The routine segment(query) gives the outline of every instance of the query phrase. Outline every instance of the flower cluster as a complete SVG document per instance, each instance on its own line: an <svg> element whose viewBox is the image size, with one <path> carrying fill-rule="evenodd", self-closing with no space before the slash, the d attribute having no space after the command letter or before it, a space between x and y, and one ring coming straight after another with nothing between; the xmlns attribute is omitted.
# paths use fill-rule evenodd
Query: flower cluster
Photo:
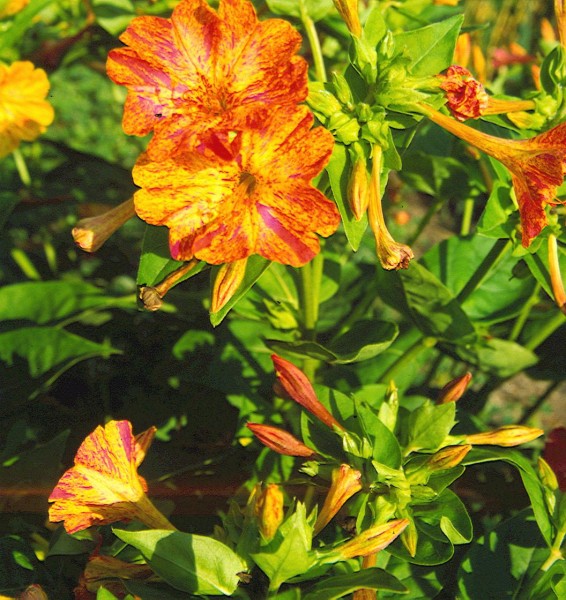
<svg viewBox="0 0 566 600"><path fill-rule="evenodd" d="M318 236L330 236L340 224L336 206L310 183L331 157L334 137L322 127L312 129L313 117L307 108L300 105L307 97L307 62L297 54L302 38L287 22L276 18L260 22L249 0L220 0L217 12L203 0L182 0L175 8L170 19L148 16L135 18L120 39L127 46L110 52L106 69L111 79L129 89L122 122L126 133L139 136L154 132L146 152L140 157L134 169L134 182L141 188L134 196L136 214L150 224L168 226L170 233L170 251L173 258L184 261L196 258L212 264L233 263L256 253L272 261L297 266L305 264L319 252Z"/></svg>

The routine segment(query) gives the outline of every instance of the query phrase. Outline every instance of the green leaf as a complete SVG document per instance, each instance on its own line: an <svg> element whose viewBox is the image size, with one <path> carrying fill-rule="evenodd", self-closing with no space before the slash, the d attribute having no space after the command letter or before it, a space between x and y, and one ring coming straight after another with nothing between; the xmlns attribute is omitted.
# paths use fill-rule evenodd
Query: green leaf
<svg viewBox="0 0 566 600"><path fill-rule="evenodd" d="M113 35L117 35L123 32L137 13L132 0L92 0L92 8L98 23L101 27Z"/></svg>
<svg viewBox="0 0 566 600"><path fill-rule="evenodd" d="M300 357L310 357L325 361L330 364L347 364L367 360L376 356L388 348L398 335L398 327L393 322L364 320L357 322L344 334L325 346L317 342L300 340L296 341L266 340L266 345L275 352Z"/></svg>
<svg viewBox="0 0 566 600"><path fill-rule="evenodd" d="M395 436L378 417L376 412L370 407L362 403L357 402L355 406L360 426L366 437L372 442L373 450L372 458L378 462L394 469L400 468L402 460L401 448Z"/></svg>
<svg viewBox="0 0 566 600"><path fill-rule="evenodd" d="M492 238L509 238L516 228L518 221L516 208L511 198L509 183L495 179L493 186L484 209L478 221L477 228L477 232L485 236Z"/></svg>
<svg viewBox="0 0 566 600"><path fill-rule="evenodd" d="M28 362L29 372L32 377L37 377L56 367L69 366L79 361L96 356L107 357L121 352L110 346L109 342L97 343L55 327L29 327L15 330L0 334L0 359L12 366L14 355L24 358Z"/></svg>
<svg viewBox="0 0 566 600"><path fill-rule="evenodd" d="M409 590L398 579L382 569L373 567L375 568L369 568L353 573L328 577L319 583L314 585L304 596L304 600L336 600L359 589L367 589L387 591L391 593L404 594Z"/></svg>
<svg viewBox="0 0 566 600"><path fill-rule="evenodd" d="M270 580L270 590L277 590L281 584L295 576L306 572L314 562L314 558L309 553L312 535L306 520L306 512L305 505L297 502L295 511L281 526L274 539L268 544L261 547L261 552L251 553L251 557Z"/></svg>
<svg viewBox="0 0 566 600"><path fill-rule="evenodd" d="M185 263L171 258L169 247L168 234L168 228L147 225L145 231L142 246L142 251L139 264L137 276L137 285L154 286L158 284L174 271L181 267ZM206 267L206 263L200 262L191 271L180 278L177 284L195 275L200 272Z"/></svg>
<svg viewBox="0 0 566 600"><path fill-rule="evenodd" d="M244 297L262 275L271 265L270 261L258 255L253 255L248 258L244 277L236 292L225 305L218 312L210 314L210 321L213 326L220 324L232 307L243 297Z"/></svg>
<svg viewBox="0 0 566 600"><path fill-rule="evenodd" d="M326 168L328 174L333 196L339 210L346 235L351 248L355 251L359 249L361 241L367 227L367 216L364 215L360 221L356 221L348 202L347 192L349 176L351 169L350 159L344 145L339 143L336 143L330 160Z"/></svg>
<svg viewBox="0 0 566 600"><path fill-rule="evenodd" d="M408 421L408 437L406 449L406 453L418 450L435 451L441 446L455 424L455 403L451 403L436 405L429 401L427 401L410 413Z"/></svg>
<svg viewBox="0 0 566 600"><path fill-rule="evenodd" d="M401 51L410 57L409 72L416 77L426 77L436 75L451 65L456 43L463 20L463 15L457 15L443 21L418 29L395 35L395 48L397 52Z"/></svg>
<svg viewBox="0 0 566 600"><path fill-rule="evenodd" d="M187 600L191 598L198 598L197 596L189 595L189 596L184 592L177 591L170 587L163 584L148 584L134 580L121 580L126 589L137 598L143 598L143 600Z"/></svg>
<svg viewBox="0 0 566 600"><path fill-rule="evenodd" d="M288 16L297 18L301 18L300 3L296 0L267 0L267 5L270 11L277 15ZM316 22L327 16L332 9L333 5L332 0L304 0L304 4L306 12L311 19Z"/></svg>
<svg viewBox="0 0 566 600"><path fill-rule="evenodd" d="M19 202L20 199L16 193L8 191L0 191L0 230L3 228L11 213L15 207Z"/></svg>
<svg viewBox="0 0 566 600"><path fill-rule="evenodd" d="M173 587L181 591L203 595L230 595L235 592L239 581L238 573L246 571L247 567L243 559L236 554L227 546L218 541L208 537L173 531L160 530L130 531L114 529L114 533L123 541L138 549L156 574Z"/></svg>
<svg viewBox="0 0 566 600"><path fill-rule="evenodd" d="M459 498L451 490L445 489L434 502L422 505L412 504L414 518L421 520L429 525L439 528L452 544L463 544L471 541L473 534L473 530L472 523L465 506Z"/></svg>

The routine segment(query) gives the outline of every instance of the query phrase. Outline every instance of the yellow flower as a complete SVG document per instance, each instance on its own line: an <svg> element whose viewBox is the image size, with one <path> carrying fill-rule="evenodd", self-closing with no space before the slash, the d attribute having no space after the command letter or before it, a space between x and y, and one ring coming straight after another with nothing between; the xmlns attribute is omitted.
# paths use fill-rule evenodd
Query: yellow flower
<svg viewBox="0 0 566 600"><path fill-rule="evenodd" d="M0 19L7 18L5 17L11 16L19 12L25 8L29 4L30 0L7 0L6 4L0 7ZM1 1L0 5L2 5Z"/></svg>
<svg viewBox="0 0 566 600"><path fill-rule="evenodd" d="M53 107L45 100L50 86L46 73L41 69L36 69L30 61L18 61L8 66L0 63L0 158L4 157L17 148L21 141L34 141L52 123L54 116Z"/></svg>
<svg viewBox="0 0 566 600"><path fill-rule="evenodd" d="M68 533L73 533L95 525L107 524L122 520L137 519L149 527L159 529L175 529L169 522L154 506L146 496L147 486L144 478L137 474L137 468L143 460L157 430L153 427L134 437L131 425L128 421L110 421L103 427L99 426L82 443L75 457L74 466L65 472L49 497L49 501L54 503L49 510L49 517L52 522L64 521L65 528Z"/></svg>

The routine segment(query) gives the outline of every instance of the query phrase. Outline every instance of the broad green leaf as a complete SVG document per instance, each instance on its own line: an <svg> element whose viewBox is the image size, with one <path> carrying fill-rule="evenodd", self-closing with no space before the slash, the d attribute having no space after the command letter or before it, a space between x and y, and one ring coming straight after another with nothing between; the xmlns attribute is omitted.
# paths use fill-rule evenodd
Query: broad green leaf
<svg viewBox="0 0 566 600"><path fill-rule="evenodd" d="M147 225L145 231L137 276L137 285L153 286L157 285L170 274L185 263L172 259L170 254L168 236L168 228ZM183 276L177 283L179 283L195 275L200 272L206 267L206 263L200 262L188 273Z"/></svg>
<svg viewBox="0 0 566 600"><path fill-rule="evenodd" d="M306 572L314 562L314 557L309 554L312 534L306 520L306 513L305 504L297 503L295 511L281 526L275 537L269 544L262 546L259 552L251 553L251 557L270 580L270 589L277 590L281 584L295 576Z"/></svg>
<svg viewBox="0 0 566 600"><path fill-rule="evenodd" d="M32 377L37 377L56 367L73 364L78 361L97 356L107 358L113 354L120 353L106 341L102 344L96 343L61 329L53 327L29 327L0 333L0 359L12 366L15 355L28 361L29 372Z"/></svg>
<svg viewBox="0 0 566 600"><path fill-rule="evenodd" d="M161 578L177 590L202 595L230 595L235 592L239 581L238 573L246 571L247 567L243 559L233 552L228 546L212 538L175 531L157 530L138 531L138 532L114 529L114 533L122 540L138 549L151 567Z"/></svg>
<svg viewBox="0 0 566 600"><path fill-rule="evenodd" d="M492 337L484 339L481 339L475 344L468 347L460 346L456 347L456 351L460 358L465 361L478 366L478 367L499 377L506 378L538 363L538 356L533 352L515 342Z"/></svg>
<svg viewBox="0 0 566 600"><path fill-rule="evenodd" d="M396 52L402 52L410 57L409 72L416 77L424 77L436 75L452 64L454 50L463 20L463 15L457 15L443 21L415 30L405 32L395 35L395 46Z"/></svg>
<svg viewBox="0 0 566 600"><path fill-rule="evenodd" d="M98 23L101 27L113 35L117 35L124 31L136 14L136 10L131 0L92 0L92 8Z"/></svg>
<svg viewBox="0 0 566 600"><path fill-rule="evenodd" d="M365 216L359 221L356 220L348 203L347 193L349 174L351 170L351 165L347 150L343 144L336 143L330 160L326 168L328 174L333 196L341 216L343 227L351 247L355 252L359 249L361 241L367 227L367 216Z"/></svg>
<svg viewBox="0 0 566 600"><path fill-rule="evenodd" d="M8 285L0 288L0 320L27 320L41 325L51 322L60 320L85 310L96 308L109 308L113 306L124 306L129 304L131 308L135 308L135 302L132 298L116 297L108 296L99 288L83 281L65 281L27 282Z"/></svg>
<svg viewBox="0 0 566 600"><path fill-rule="evenodd" d="M301 18L300 3L298 0L267 0L267 5L270 11L278 15L288 16L297 18ZM316 22L324 18L332 10L333 4L332 0L304 0L304 4L307 15Z"/></svg>
<svg viewBox="0 0 566 600"><path fill-rule="evenodd" d="M433 503L418 505L412 505L414 517L420 519L430 525L435 527L439 527L444 534L452 544L463 544L471 541L473 533L472 523L465 506L462 502L451 490L445 489Z"/></svg>
<svg viewBox="0 0 566 600"><path fill-rule="evenodd" d="M255 283L271 265L270 261L258 255L253 255L248 258L244 277L237 291L224 306L218 312L210 314L210 321L213 326L219 325L231 309L252 287Z"/></svg>
<svg viewBox="0 0 566 600"><path fill-rule="evenodd" d="M314 585L304 596L304 600L336 600L359 589L365 589L380 590L398 594L405 594L408 590L398 579L384 570L379 568L367 568L360 571L343 575L338 575L324 578L320 583Z"/></svg>
<svg viewBox="0 0 566 600"><path fill-rule="evenodd" d="M455 423L455 403L451 403L436 405L429 401L425 401L421 406L410 413L408 421L408 437L405 453L420 450L435 451L440 447L449 434Z"/></svg>
<svg viewBox="0 0 566 600"><path fill-rule="evenodd" d="M477 228L477 232L490 238L506 238L511 237L512 233L516 228L518 223L518 214L515 206L511 198L509 183L495 179L493 186L484 209L478 221Z"/></svg>
<svg viewBox="0 0 566 600"><path fill-rule="evenodd" d="M439 580L438 575L435 570L414 565L405 560L401 560L394 556L387 558L387 572L394 576L409 589L407 597L413 600L429 600L434 597L442 590L443 585ZM380 594L380 598L391 598L390 594L383 591ZM384 553L383 557L385 560L386 556Z"/></svg>
<svg viewBox="0 0 566 600"><path fill-rule="evenodd" d="M361 429L365 433L365 437L371 441L373 446L373 452L372 457L376 461L394 469L400 468L402 460L401 448L395 436L378 417L374 409L362 403L357 402L355 406Z"/></svg>
<svg viewBox="0 0 566 600"><path fill-rule="evenodd" d="M293 341L289 342L277 340L265 340L266 345L275 352L300 357L310 357L319 359L331 364L347 364L371 359L387 349L398 335L398 328L393 322L363 320L355 323L346 333L327 345L311 341Z"/></svg>

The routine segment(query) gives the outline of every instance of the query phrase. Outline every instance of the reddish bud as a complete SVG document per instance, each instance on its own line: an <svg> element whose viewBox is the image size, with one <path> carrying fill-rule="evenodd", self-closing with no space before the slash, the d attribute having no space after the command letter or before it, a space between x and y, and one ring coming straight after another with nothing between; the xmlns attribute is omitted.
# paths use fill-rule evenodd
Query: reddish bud
<svg viewBox="0 0 566 600"><path fill-rule="evenodd" d="M284 455L309 458L315 455L315 451L309 448L291 434L286 431L274 426L256 423L247 423L247 426L259 440L263 444L277 453Z"/></svg>

